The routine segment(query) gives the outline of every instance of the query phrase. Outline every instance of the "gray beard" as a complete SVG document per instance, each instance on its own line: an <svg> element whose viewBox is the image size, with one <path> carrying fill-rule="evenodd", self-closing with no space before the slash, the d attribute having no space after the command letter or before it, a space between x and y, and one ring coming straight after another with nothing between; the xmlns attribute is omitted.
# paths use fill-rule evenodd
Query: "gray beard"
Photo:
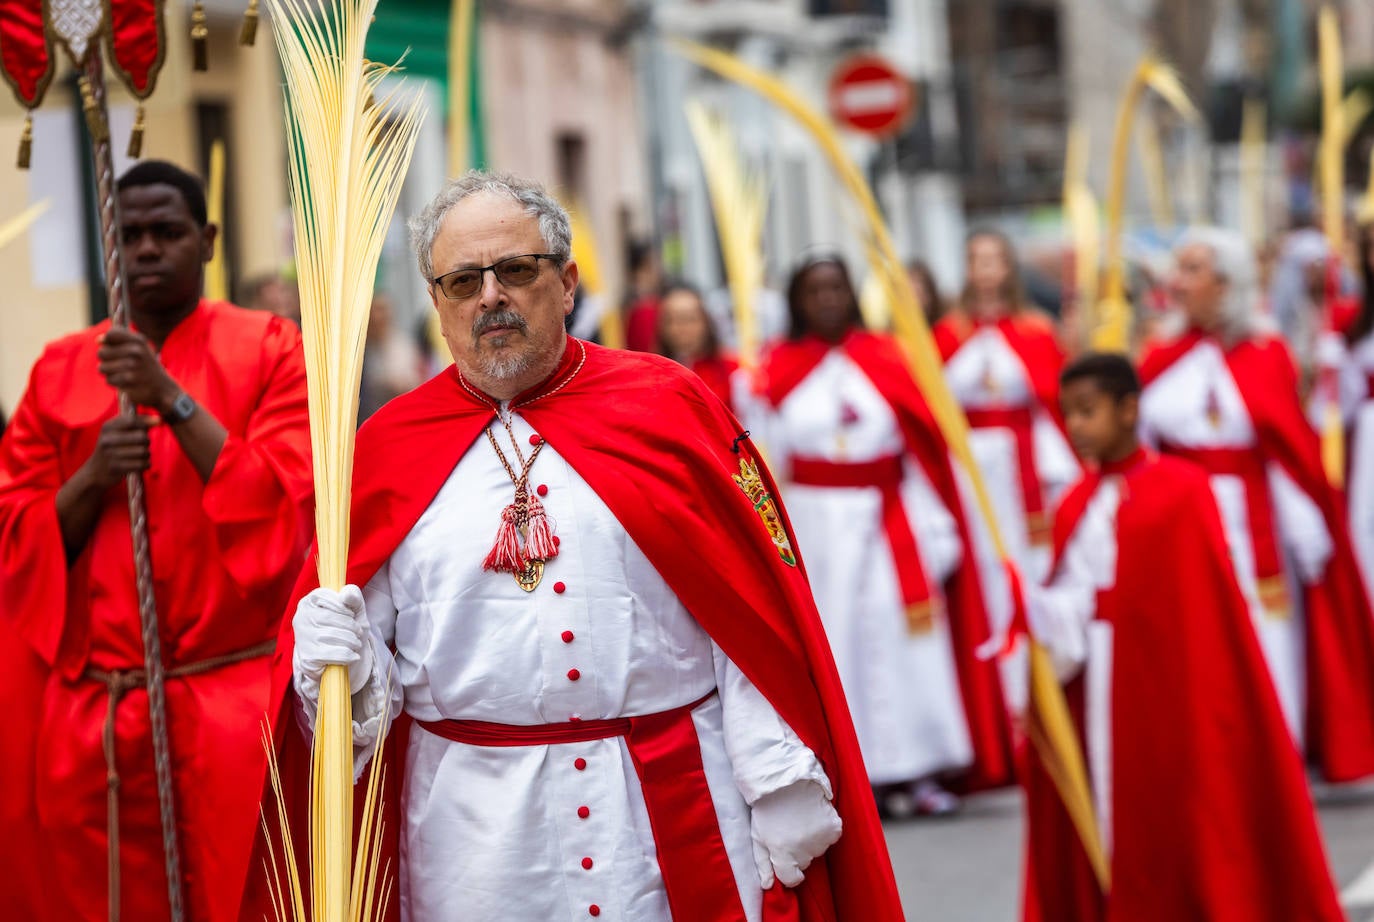
<svg viewBox="0 0 1374 922"><path fill-rule="evenodd" d="M502 381L520 377L533 367L536 355L532 349L516 354L499 354L491 355L479 354L477 362L481 374L487 378Z"/></svg>

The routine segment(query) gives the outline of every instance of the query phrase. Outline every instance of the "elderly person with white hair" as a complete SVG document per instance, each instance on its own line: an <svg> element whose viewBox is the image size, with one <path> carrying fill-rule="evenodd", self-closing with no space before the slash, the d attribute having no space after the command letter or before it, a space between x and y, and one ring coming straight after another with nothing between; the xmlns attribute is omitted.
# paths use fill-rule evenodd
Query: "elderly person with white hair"
<svg viewBox="0 0 1374 922"><path fill-rule="evenodd" d="M1259 311L1256 264L1248 246L1238 234L1215 228L1194 228L1179 241L1171 293L1178 309L1172 337L1147 349L1140 366L1143 390L1140 406L1142 437L1161 451L1190 459L1209 471L1239 581L1246 596L1284 714L1295 739L1329 781L1344 781L1374 774L1374 621L1354 560L1345 516L1323 472L1318 436L1304 416L1293 359L1282 339L1270 330Z"/></svg>

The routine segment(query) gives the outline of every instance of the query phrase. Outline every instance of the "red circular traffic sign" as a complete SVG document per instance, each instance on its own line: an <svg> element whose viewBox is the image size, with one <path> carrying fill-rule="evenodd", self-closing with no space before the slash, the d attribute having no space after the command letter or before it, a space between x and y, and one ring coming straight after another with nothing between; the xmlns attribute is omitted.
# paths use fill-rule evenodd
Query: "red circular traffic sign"
<svg viewBox="0 0 1374 922"><path fill-rule="evenodd" d="M901 128L912 108L913 96L910 82L882 57L864 54L848 58L839 65L831 79L828 92L829 107L832 118L842 126L861 132L877 136L891 135Z"/></svg>

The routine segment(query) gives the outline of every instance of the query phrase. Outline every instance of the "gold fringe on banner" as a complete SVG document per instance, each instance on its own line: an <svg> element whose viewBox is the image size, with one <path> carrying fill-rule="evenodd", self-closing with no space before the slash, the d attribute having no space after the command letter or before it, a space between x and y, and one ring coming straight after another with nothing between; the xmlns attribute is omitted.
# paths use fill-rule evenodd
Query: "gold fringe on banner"
<svg viewBox="0 0 1374 922"><path fill-rule="evenodd" d="M249 4L245 11L241 27L239 41L240 45L250 47L254 45L256 37L259 18L259 0L249 0Z"/></svg>
<svg viewBox="0 0 1374 922"><path fill-rule="evenodd" d="M196 0L192 10L191 19L190 35L192 44L193 64L193 70L200 72L208 71L208 32L207 19L202 0Z"/></svg>

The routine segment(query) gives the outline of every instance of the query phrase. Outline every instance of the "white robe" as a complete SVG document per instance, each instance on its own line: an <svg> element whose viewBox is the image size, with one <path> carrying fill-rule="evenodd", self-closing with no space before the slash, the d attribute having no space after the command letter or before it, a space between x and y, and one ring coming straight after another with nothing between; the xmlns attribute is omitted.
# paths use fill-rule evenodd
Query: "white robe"
<svg viewBox="0 0 1374 922"><path fill-rule="evenodd" d="M1303 742L1306 689L1305 639L1302 585L1317 581L1334 548L1320 509L1278 464L1271 462L1266 466L1276 537L1284 563L1291 612L1288 617L1276 618L1266 611L1260 599L1244 486L1240 477L1219 474L1210 478L1240 586L1246 598L1289 729L1301 749ZM1258 448L1254 425L1220 348L1211 340L1203 340L1177 360L1143 391L1140 403L1141 440L1154 447L1168 442L1190 448ZM1210 395L1215 395L1216 423L1208 417Z"/></svg>
<svg viewBox="0 0 1374 922"><path fill-rule="evenodd" d="M397 702L416 720L469 719L527 725L652 714L687 704L717 688L720 694L692 712L707 780L741 899L750 922L760 919L761 888L751 846L749 802L798 780L814 780L830 793L829 781L815 757L692 618L601 499L548 443L531 470L531 485L549 488L542 498L562 543L537 589L527 595L510 575L480 569L514 489L485 436L470 447L425 513L363 591L379 663L368 686L355 695L355 737L360 769L384 706L383 681L394 660ZM431 922L479 920L587 920L594 905L601 919L657 921L670 918L643 794L624 739L498 748L451 742L416 726L410 737L402 808L400 898L403 919ZM517 443L528 457L531 429L517 413L512 422ZM491 429L518 470L504 427L495 421Z"/></svg>
<svg viewBox="0 0 1374 922"><path fill-rule="evenodd" d="M938 615L930 631L911 633L883 521L881 491L876 487L825 487L788 483L787 474L792 456L856 463L905 454L905 444L892 409L861 369L840 350L832 350L773 412L745 406L751 432L761 439L771 465L781 476L786 505L849 704L870 780L875 784L896 783L971 765L974 756L946 620ZM915 535L924 571L935 592L959 564L962 553L957 524L932 487L919 464L906 457L900 495ZM846 405L857 417L847 425L840 420Z"/></svg>
<svg viewBox="0 0 1374 922"><path fill-rule="evenodd" d="M1029 581L1044 580L1051 552L1047 545L1031 545L1016 441L1011 429L989 427L970 430L970 449L982 475L1007 551ZM947 361L943 371L954 398L965 410L1033 406L1035 398L1028 370L1000 330L987 326L972 334ZM1049 517L1059 497L1081 475L1081 467L1061 431L1043 408L1032 408L1032 442L1038 476L1045 498L1045 514Z"/></svg>
<svg viewBox="0 0 1374 922"><path fill-rule="evenodd" d="M1084 673L1086 754L1100 835L1108 856L1112 850L1112 751L1111 700L1113 657L1113 625L1095 618L1098 594L1115 586L1118 561L1116 519L1121 500L1121 476L1106 476L1086 505L1082 517L1067 542L1047 587L1031 585L1027 593L1027 613L1033 633L1049 652L1062 683Z"/></svg>
<svg viewBox="0 0 1374 922"><path fill-rule="evenodd" d="M1351 534L1355 553L1363 576L1367 594L1374 600L1374 392L1370 392L1369 383L1374 376L1374 334L1370 334L1352 346L1343 373L1342 391L1348 411L1347 417L1350 427L1350 464L1347 484Z"/></svg>

